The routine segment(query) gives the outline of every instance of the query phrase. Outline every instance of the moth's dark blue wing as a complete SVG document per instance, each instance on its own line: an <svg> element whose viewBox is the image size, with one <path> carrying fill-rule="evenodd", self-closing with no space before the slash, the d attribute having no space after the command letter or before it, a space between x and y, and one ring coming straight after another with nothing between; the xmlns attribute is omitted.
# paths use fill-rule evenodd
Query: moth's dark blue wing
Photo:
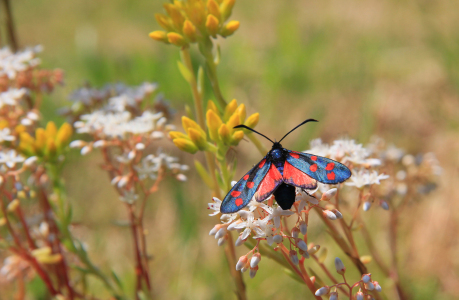
<svg viewBox="0 0 459 300"><path fill-rule="evenodd" d="M343 182L351 176L351 171L344 165L336 161L323 157L311 154L298 152L287 150L289 154L285 160L295 168L303 172L314 179L322 183L329 184L335 184Z"/></svg>
<svg viewBox="0 0 459 300"><path fill-rule="evenodd" d="M247 173L235 184L222 201L220 209L221 213L233 213L238 211L248 205L254 195L258 202L265 199L274 192L275 188L281 183L281 176L278 170L273 166L271 162L267 161L265 157L262 161L255 166Z"/></svg>

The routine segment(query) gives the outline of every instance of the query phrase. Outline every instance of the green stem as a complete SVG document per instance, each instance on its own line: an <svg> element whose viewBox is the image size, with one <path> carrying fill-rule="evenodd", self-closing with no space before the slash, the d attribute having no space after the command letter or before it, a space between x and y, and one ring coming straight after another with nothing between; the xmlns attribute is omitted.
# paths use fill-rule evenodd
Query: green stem
<svg viewBox="0 0 459 300"><path fill-rule="evenodd" d="M256 136L251 133L247 132L249 133L246 133L247 136L256 147L260 153L260 154L264 156L268 152L266 148L261 143Z"/></svg>

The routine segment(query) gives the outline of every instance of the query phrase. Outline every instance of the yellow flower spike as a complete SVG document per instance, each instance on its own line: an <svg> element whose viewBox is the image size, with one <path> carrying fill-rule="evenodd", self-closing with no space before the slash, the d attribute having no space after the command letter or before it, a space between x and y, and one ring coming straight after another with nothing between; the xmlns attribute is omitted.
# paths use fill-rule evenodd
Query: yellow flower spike
<svg viewBox="0 0 459 300"><path fill-rule="evenodd" d="M193 120L185 116L182 116L182 125L184 129L187 133L189 136L189 128L193 128L198 130L199 131L205 136L205 133L203 129Z"/></svg>
<svg viewBox="0 0 459 300"><path fill-rule="evenodd" d="M246 118L246 109L244 104L240 104L236 110L235 113L236 111L239 115L240 119L239 118L240 123L237 125L242 124L243 124Z"/></svg>
<svg viewBox="0 0 459 300"><path fill-rule="evenodd" d="M220 8L218 4L213 0L208 0L207 5L208 10L209 14L210 14L214 16L218 19L220 20L221 18Z"/></svg>
<svg viewBox="0 0 459 300"><path fill-rule="evenodd" d="M198 151L198 149L194 143L188 139L182 138L178 138L173 140L173 143L181 150L189 153L194 154Z"/></svg>
<svg viewBox="0 0 459 300"><path fill-rule="evenodd" d="M218 116L219 115L219 111L217 107L213 101L211 100L210 99L207 103L207 110L211 110L215 112Z"/></svg>
<svg viewBox="0 0 459 300"><path fill-rule="evenodd" d="M219 30L219 20L214 16L210 14L210 15L207 16L206 25L207 32L213 37L215 38Z"/></svg>
<svg viewBox="0 0 459 300"><path fill-rule="evenodd" d="M54 139L56 136L57 132L57 128L54 122L52 121L51 121L47 123L45 131L46 131L46 137Z"/></svg>
<svg viewBox="0 0 459 300"><path fill-rule="evenodd" d="M239 28L240 24L240 22L238 21L233 21L235 20L228 22L221 30L220 35L224 37L230 36L231 35Z"/></svg>
<svg viewBox="0 0 459 300"><path fill-rule="evenodd" d="M172 25L172 20L164 14L158 13L154 15L158 23L161 27L167 31L173 31L174 29Z"/></svg>
<svg viewBox="0 0 459 300"><path fill-rule="evenodd" d="M167 43L169 44L168 37L167 38L167 33L163 31L154 31L149 34L149 37L155 40L162 42Z"/></svg>
<svg viewBox="0 0 459 300"><path fill-rule="evenodd" d="M223 120L227 121L236 110L238 105L237 106L237 101L238 100L234 99L232 101L228 103L225 109L224 116L223 115Z"/></svg>
<svg viewBox="0 0 459 300"><path fill-rule="evenodd" d="M207 145L206 136L204 135L199 131L193 128L189 128L188 133L189 136L191 140L198 148L198 149L202 151L206 149Z"/></svg>
<svg viewBox="0 0 459 300"><path fill-rule="evenodd" d="M230 145L231 143L231 134L229 129L227 125L226 124L222 124L219 129L218 132L218 133L222 140L225 144Z"/></svg>
<svg viewBox="0 0 459 300"><path fill-rule="evenodd" d="M237 146L239 142L243 139L244 135L243 131L241 130L237 130L239 131L234 132L232 136L232 143L230 143L234 146Z"/></svg>
<svg viewBox="0 0 459 300"><path fill-rule="evenodd" d="M193 24L193 23L188 20L185 20L183 27L183 33L190 41L195 42L196 40L196 28Z"/></svg>
<svg viewBox="0 0 459 300"><path fill-rule="evenodd" d="M187 43L183 36L177 33L173 32L169 32L167 35L168 40L170 43L180 47L185 46Z"/></svg>
<svg viewBox="0 0 459 300"><path fill-rule="evenodd" d="M208 109L206 114L206 118L207 126L209 130L209 134L211 139L216 142L219 140L219 136L218 131L223 122L222 121L215 111L211 110L213 109Z"/></svg>
<svg viewBox="0 0 459 300"><path fill-rule="evenodd" d="M228 128L232 134L234 130L233 128L236 126L241 124L240 119L240 117L238 113L236 111L230 118L226 124L227 124Z"/></svg>
<svg viewBox="0 0 459 300"><path fill-rule="evenodd" d="M171 139L182 138L187 138L189 137L185 134L181 132L175 131L171 131L169 132L169 136Z"/></svg>
<svg viewBox="0 0 459 300"><path fill-rule="evenodd" d="M258 124L259 120L259 113L255 113L248 117L244 124L245 125L251 128L253 128Z"/></svg>
<svg viewBox="0 0 459 300"><path fill-rule="evenodd" d="M167 12L171 18L173 23L176 30L181 30L183 26L183 24L185 20L178 7L173 4L167 3L163 5Z"/></svg>
<svg viewBox="0 0 459 300"><path fill-rule="evenodd" d="M62 124L57 133L56 138L56 145L60 148L64 147L68 144L73 133L73 130L70 124L66 123Z"/></svg>
<svg viewBox="0 0 459 300"><path fill-rule="evenodd" d="M221 16L222 14L222 20L225 21L228 19L232 12L235 2L235 0L224 0L220 6Z"/></svg>

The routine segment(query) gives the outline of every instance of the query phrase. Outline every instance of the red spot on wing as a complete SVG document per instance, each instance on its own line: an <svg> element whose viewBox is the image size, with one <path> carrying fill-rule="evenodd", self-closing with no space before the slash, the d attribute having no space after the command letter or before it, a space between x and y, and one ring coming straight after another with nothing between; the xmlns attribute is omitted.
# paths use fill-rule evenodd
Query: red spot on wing
<svg viewBox="0 0 459 300"><path fill-rule="evenodd" d="M335 173L333 172L331 172L327 174L328 181L329 180L334 180L335 178Z"/></svg>
<svg viewBox="0 0 459 300"><path fill-rule="evenodd" d="M329 171L334 169L335 164L332 162L330 163L328 163L325 169L326 170L328 170Z"/></svg>
<svg viewBox="0 0 459 300"><path fill-rule="evenodd" d="M243 203L243 202L242 198L237 198L239 199L236 199L235 203L237 206L241 206Z"/></svg>
<svg viewBox="0 0 459 300"><path fill-rule="evenodd" d="M261 182L255 196L257 201L261 201L267 198L281 182L282 180L282 176L275 166L271 165L269 170Z"/></svg>
<svg viewBox="0 0 459 300"><path fill-rule="evenodd" d="M264 165L266 161L264 158L260 163L259 166L259 168L262 168Z"/></svg>
<svg viewBox="0 0 459 300"><path fill-rule="evenodd" d="M247 182L247 187L250 189L254 187L254 182Z"/></svg>
<svg viewBox="0 0 459 300"><path fill-rule="evenodd" d="M237 197L242 193L239 191L232 191L231 194L231 196L236 197Z"/></svg>
<svg viewBox="0 0 459 300"><path fill-rule="evenodd" d="M244 176L243 179L246 180L249 178L249 174L248 174Z"/></svg>
<svg viewBox="0 0 459 300"><path fill-rule="evenodd" d="M290 153L290 154L293 158L298 159L299 158L299 154L295 153Z"/></svg>
<svg viewBox="0 0 459 300"><path fill-rule="evenodd" d="M311 156L311 158L313 161L317 161L317 156Z"/></svg>
<svg viewBox="0 0 459 300"><path fill-rule="evenodd" d="M307 188L315 188L316 186L316 180L312 178L305 173L301 171L293 166L292 166L287 160L284 165L283 177L285 183L300 187Z"/></svg>
<svg viewBox="0 0 459 300"><path fill-rule="evenodd" d="M318 167L317 164L312 164L314 165L311 165L309 169L310 169L311 172L316 172Z"/></svg>

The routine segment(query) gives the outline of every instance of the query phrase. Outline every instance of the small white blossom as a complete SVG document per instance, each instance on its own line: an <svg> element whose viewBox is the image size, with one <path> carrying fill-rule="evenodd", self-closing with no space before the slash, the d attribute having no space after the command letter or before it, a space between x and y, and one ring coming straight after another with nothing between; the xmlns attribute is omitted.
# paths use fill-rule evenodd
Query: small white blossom
<svg viewBox="0 0 459 300"><path fill-rule="evenodd" d="M278 228L280 227L280 220L281 216L289 216L295 213L295 212L288 210L283 210L280 206L275 209L274 209L272 214L268 216L269 220L273 220L274 224L275 227Z"/></svg>
<svg viewBox="0 0 459 300"><path fill-rule="evenodd" d="M15 136L11 135L11 130L8 128L3 128L5 129L0 129L0 143L4 141L13 141L15 140Z"/></svg>
<svg viewBox="0 0 459 300"><path fill-rule="evenodd" d="M352 175L350 179L350 181L345 182L345 185L352 186L354 186L358 188L361 188L368 185L376 184L380 185L380 180L383 180L389 178L389 175L382 174L378 174L378 172L374 170L370 172L370 171L365 169L361 169L357 171L352 170Z"/></svg>
<svg viewBox="0 0 459 300"><path fill-rule="evenodd" d="M21 155L18 155L15 150L10 150L7 152L1 151L0 154L0 164L4 164L9 168L14 168L17 163L21 163L24 162L25 158Z"/></svg>

